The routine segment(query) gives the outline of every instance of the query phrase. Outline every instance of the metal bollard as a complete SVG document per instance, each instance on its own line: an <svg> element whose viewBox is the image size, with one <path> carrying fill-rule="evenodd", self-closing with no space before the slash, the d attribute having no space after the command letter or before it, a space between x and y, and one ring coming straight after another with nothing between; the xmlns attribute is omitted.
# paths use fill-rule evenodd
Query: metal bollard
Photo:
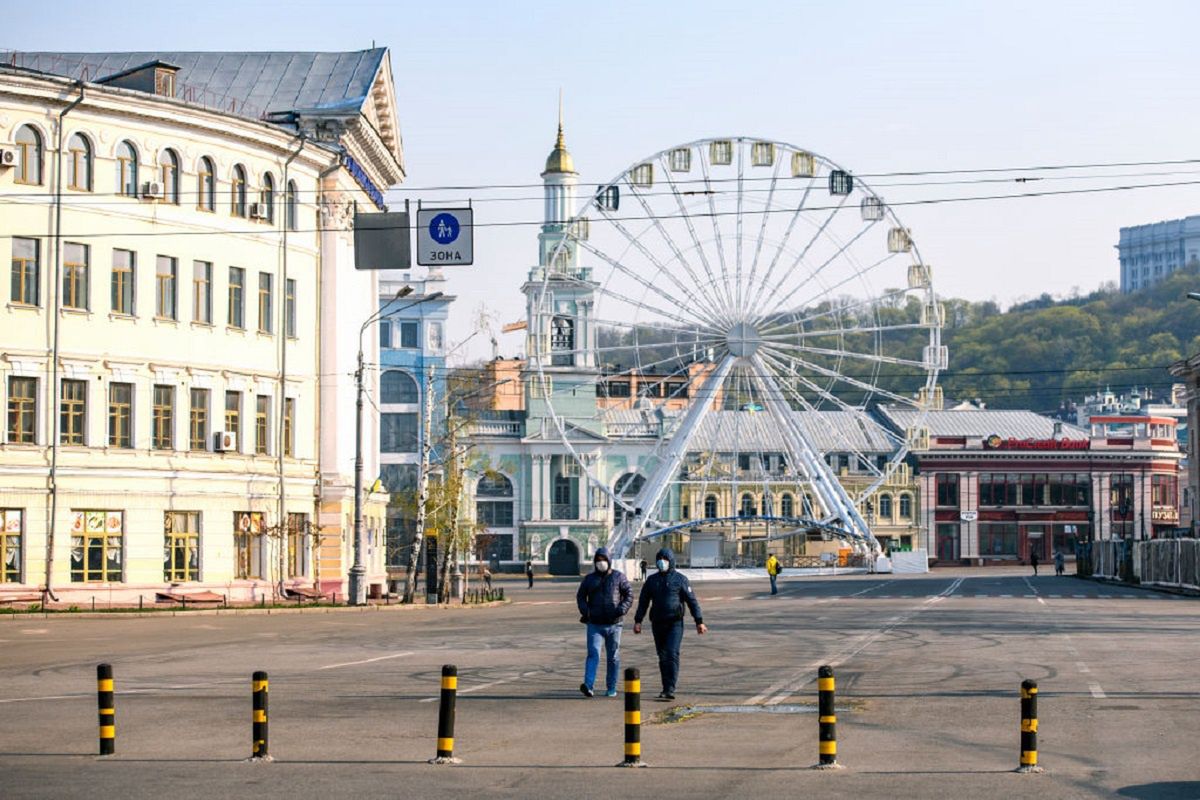
<svg viewBox="0 0 1200 800"><path fill-rule="evenodd" d="M504 600L504 591L503 587L502 587L498 589L498 598L501 602L502 601Z"/></svg>
<svg viewBox="0 0 1200 800"><path fill-rule="evenodd" d="M104 756L115 754L115 699L113 669L109 663L97 665L97 691L99 718L99 755Z"/></svg>
<svg viewBox="0 0 1200 800"><path fill-rule="evenodd" d="M272 759L269 754L268 715L268 674L263 671L254 671L252 678L252 751L251 761L267 761Z"/></svg>
<svg viewBox="0 0 1200 800"><path fill-rule="evenodd" d="M441 686L439 710L436 755L429 763L438 764L458 764L461 760L453 756L456 700L457 690L457 668L453 665L443 665L441 675Z"/></svg>
<svg viewBox="0 0 1200 800"><path fill-rule="evenodd" d="M1016 771L1023 773L1042 772L1043 768L1038 765L1037 738L1038 725L1037 704L1037 696L1038 690L1036 681L1026 679L1021 683L1021 744L1020 765Z"/></svg>
<svg viewBox="0 0 1200 800"><path fill-rule="evenodd" d="M835 693L835 680L833 668L827 664L818 669L819 760L814 769L840 769L837 759L837 747Z"/></svg>
<svg viewBox="0 0 1200 800"><path fill-rule="evenodd" d="M641 759L641 751L640 728L641 724L640 701L640 674L638 668L625 668L624 678L624 760L615 766L621 767L638 768L647 766Z"/></svg>

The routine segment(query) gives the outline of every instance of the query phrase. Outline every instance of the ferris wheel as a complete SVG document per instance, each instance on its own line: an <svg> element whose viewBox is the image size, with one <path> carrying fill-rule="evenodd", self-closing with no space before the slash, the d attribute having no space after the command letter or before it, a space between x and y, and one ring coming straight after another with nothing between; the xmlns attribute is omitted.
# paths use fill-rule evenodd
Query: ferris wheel
<svg viewBox="0 0 1200 800"><path fill-rule="evenodd" d="M888 204L852 172L813 152L765 138L710 138L672 147L635 162L589 195L562 229L532 302L530 360L534 397L570 454L572 473L615 510L609 546L620 557L637 540L706 518L747 516L819 526L867 551L879 549L865 509L872 493L898 469L919 433L948 356L939 336L944 315L913 237ZM915 425L898 432L879 424L871 412L880 403L917 411ZM861 479L852 494L838 478L848 458ZM616 482L610 464L614 456L639 466Z"/></svg>

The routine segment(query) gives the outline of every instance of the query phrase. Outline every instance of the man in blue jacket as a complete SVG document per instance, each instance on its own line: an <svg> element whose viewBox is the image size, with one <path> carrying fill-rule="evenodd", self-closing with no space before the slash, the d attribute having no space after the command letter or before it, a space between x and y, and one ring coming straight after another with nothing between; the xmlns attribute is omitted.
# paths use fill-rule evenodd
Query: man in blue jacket
<svg viewBox="0 0 1200 800"><path fill-rule="evenodd" d="M579 690L588 698L594 695L593 687L598 669L601 642L605 648L607 657L606 674L606 696L615 697L620 669L619 647L622 627L620 622L632 605L632 590L629 582L624 574L612 568L608 550L600 546L593 557L594 570L584 577L577 592L577 605L581 615L581 622L587 624L587 653L584 678Z"/></svg>
<svg viewBox="0 0 1200 800"><path fill-rule="evenodd" d="M662 684L661 699L674 700L680 664L680 651L684 629L684 605L689 609L699 635L707 633L700 606L687 578L676 570L672 550L663 547L656 555L657 573L647 579L641 591L635 617L634 633L639 634L648 606L654 640L659 662Z"/></svg>

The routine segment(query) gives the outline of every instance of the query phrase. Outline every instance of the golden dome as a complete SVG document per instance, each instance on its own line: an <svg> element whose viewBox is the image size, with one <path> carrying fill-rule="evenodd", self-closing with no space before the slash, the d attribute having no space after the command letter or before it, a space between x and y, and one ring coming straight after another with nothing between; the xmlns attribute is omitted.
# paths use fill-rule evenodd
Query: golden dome
<svg viewBox="0 0 1200 800"><path fill-rule="evenodd" d="M572 157L565 146L562 124L560 120L555 147L546 160L544 173L568 173L575 174L575 170Z"/></svg>

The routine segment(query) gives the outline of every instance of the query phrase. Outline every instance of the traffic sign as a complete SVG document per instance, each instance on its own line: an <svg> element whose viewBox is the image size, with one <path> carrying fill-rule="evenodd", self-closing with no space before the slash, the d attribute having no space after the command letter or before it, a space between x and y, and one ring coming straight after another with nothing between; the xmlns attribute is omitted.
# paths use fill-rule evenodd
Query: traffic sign
<svg viewBox="0 0 1200 800"><path fill-rule="evenodd" d="M417 216L417 264L424 266L442 266L471 265L473 261L473 213L471 208L449 209L419 209Z"/></svg>

